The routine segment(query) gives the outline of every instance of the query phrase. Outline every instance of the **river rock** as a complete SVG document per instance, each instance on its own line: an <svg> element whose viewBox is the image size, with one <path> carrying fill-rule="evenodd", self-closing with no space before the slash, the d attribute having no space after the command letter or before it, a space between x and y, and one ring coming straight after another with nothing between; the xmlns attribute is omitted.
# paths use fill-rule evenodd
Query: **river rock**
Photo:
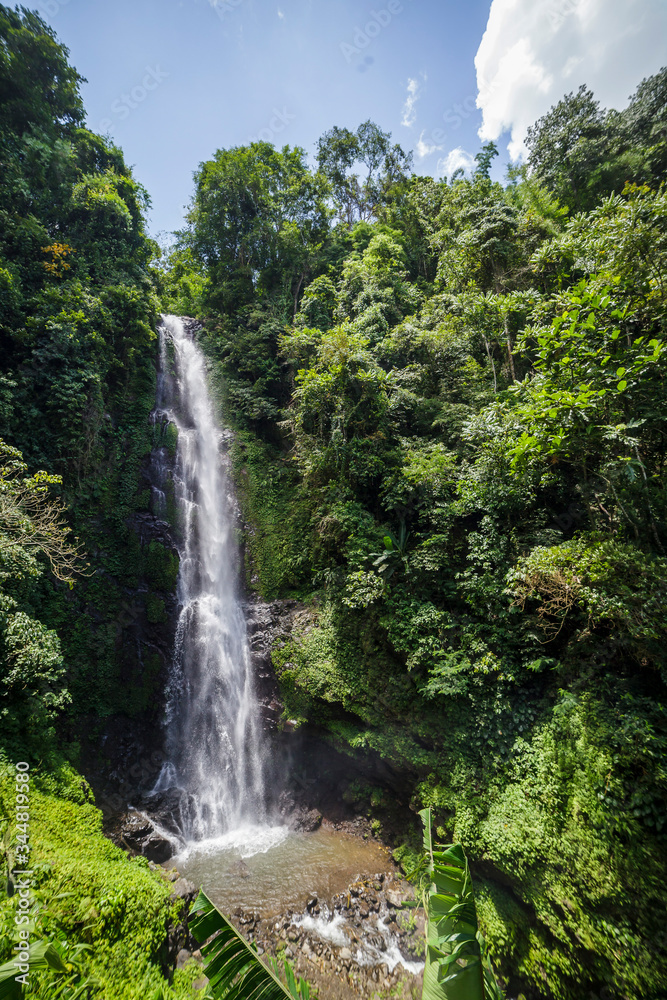
<svg viewBox="0 0 667 1000"><path fill-rule="evenodd" d="M133 852L141 854L154 863L161 864L174 854L172 842L157 832L149 817L137 810L130 810L122 820L118 834L121 845Z"/></svg>
<svg viewBox="0 0 667 1000"><path fill-rule="evenodd" d="M147 858L157 864L161 864L167 861L173 855L173 844L158 834L154 832L145 842L142 848L141 853Z"/></svg>
<svg viewBox="0 0 667 1000"><path fill-rule="evenodd" d="M386 889L385 894L386 901L390 907L397 909L401 908L404 901L408 898L408 894L403 892L399 889Z"/></svg>
<svg viewBox="0 0 667 1000"><path fill-rule="evenodd" d="M184 826L182 815L183 808L193 804L192 800L189 804L182 790L177 788L170 788L164 792L152 793L144 798L142 802L150 816L169 834L173 833L179 836Z"/></svg>
<svg viewBox="0 0 667 1000"><path fill-rule="evenodd" d="M154 830L153 825L145 815L133 810L128 813L122 822L120 832L122 838L131 849L141 852L145 840Z"/></svg>
<svg viewBox="0 0 667 1000"><path fill-rule="evenodd" d="M240 859L231 864L229 870L230 874L239 876L242 878L251 878L252 873L247 864L241 859Z"/></svg>
<svg viewBox="0 0 667 1000"><path fill-rule="evenodd" d="M189 903L193 901L197 895L198 890L195 884L183 877L179 877L172 885L171 900L181 899L185 900Z"/></svg>
<svg viewBox="0 0 667 1000"><path fill-rule="evenodd" d="M316 809L308 809L303 806L296 806L289 818L289 823L293 830L300 832L312 832L318 829L322 822L322 814Z"/></svg>

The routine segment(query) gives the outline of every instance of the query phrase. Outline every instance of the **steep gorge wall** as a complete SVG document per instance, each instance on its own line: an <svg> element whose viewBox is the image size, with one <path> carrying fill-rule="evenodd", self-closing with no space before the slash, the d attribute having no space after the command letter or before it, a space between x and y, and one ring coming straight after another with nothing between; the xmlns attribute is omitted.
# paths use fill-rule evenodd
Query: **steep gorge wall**
<svg viewBox="0 0 667 1000"><path fill-rule="evenodd" d="M296 477L287 449L265 444L246 429L237 435L233 468L246 527L247 579L265 595L295 604L273 633L272 656L286 719L348 760L330 779L338 799L370 817L375 834L390 840L398 858L409 864L419 843L415 810L431 805L442 841L461 840L468 854L474 878L479 919L510 994L533 998L650 997L666 966L665 939L654 932L658 910L664 905L664 834L648 830L642 840L630 843L622 824L623 807L610 817L609 784L624 759L626 718L612 696L606 702L580 684L567 693L546 673L518 692L500 679L492 705L475 695L430 701L421 695L402 655L388 643L383 624L371 607L360 613L327 600L324 591L300 584L294 566L303 550L307 512L300 512ZM303 779L315 782L322 756L304 762Z"/></svg>

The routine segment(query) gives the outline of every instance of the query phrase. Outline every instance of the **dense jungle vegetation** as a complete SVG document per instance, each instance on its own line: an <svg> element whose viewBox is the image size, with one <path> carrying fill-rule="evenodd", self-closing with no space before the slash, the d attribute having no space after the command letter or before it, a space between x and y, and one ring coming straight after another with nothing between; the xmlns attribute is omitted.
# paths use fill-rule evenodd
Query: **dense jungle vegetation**
<svg viewBox="0 0 667 1000"><path fill-rule="evenodd" d="M97 740L111 716L136 717L152 699L161 664L156 652L122 637L137 615L159 623L178 568L161 544L142 545L135 522L150 502L139 475L152 441L158 309L201 317L202 339L236 433L234 467L248 528L248 581L267 598L298 597L304 606L295 632L273 656L289 718L318 726L350 754L373 750L410 778L413 810L431 806L441 838L464 843L475 877L478 911L496 966L515 992L558 998L660 998L667 978L665 912L666 718L665 338L667 318L667 70L642 83L623 111L603 111L587 88L567 96L529 131L527 165L510 171L505 185L490 180L494 144L481 149L474 174L437 180L414 174L410 157L370 121L353 132L335 126L321 138L312 167L302 149L258 144L218 152L199 168L191 210L175 248L163 259L144 229L148 197L115 146L86 128L77 75L50 29L36 14L0 7L0 815L13 812L13 761L24 758L34 767L34 855L39 930L71 965L57 986L36 976L35 996L67 997L88 978L92 996L186 998L195 970L169 974L164 928L182 917L161 880L105 840L88 785L76 772L84 739ZM355 785L345 795L374 811L379 833L392 791ZM0 964L11 954L15 897L0 900ZM407 862L415 845L409 839L397 853Z"/></svg>
<svg viewBox="0 0 667 1000"><path fill-rule="evenodd" d="M154 403L157 300L150 265L157 248L146 236L143 216L148 197L126 166L121 151L85 127L78 76L51 30L36 14L0 6L0 577L0 878L0 965L9 959L15 939L18 895L5 899L7 864L12 865L15 803L14 762L23 759L32 765L31 834L36 928L32 938L53 941L65 965L55 981L50 971L31 973L31 995L48 998L96 995L122 1000L140 996L190 997L194 971L177 971L170 988L162 974L169 968L165 927L184 918L164 882L149 871L146 860L131 861L102 835L102 821L86 781L75 772L81 736L100 738L106 718L120 711L133 716L153 694L155 663L137 655L136 644L121 643L122 629L133 613L131 589L144 589L138 600L173 589L175 577L166 551L142 549L130 517L148 506L140 490L139 469L152 441L149 414Z"/></svg>
<svg viewBox="0 0 667 1000"><path fill-rule="evenodd" d="M315 170L300 149L259 144L219 151L199 169L189 220L165 272L163 289L170 310L205 317L204 340L238 431L235 466L249 532L248 579L268 598L297 595L308 609L274 658L289 717L326 728L338 746L352 752L372 749L413 778L412 807L432 806L443 839L461 841L471 857L481 918L497 964L512 988L555 997L659 997L667 980L667 957L660 916L665 907L667 555L665 456L667 212L667 71L641 83L625 110L605 112L586 87L567 96L529 131L529 160L502 185L489 179L496 148L490 143L478 153L474 175L437 180L412 174L410 157L371 121L352 131L335 127L319 140ZM392 791L359 787L348 792L376 810L378 830Z"/></svg>

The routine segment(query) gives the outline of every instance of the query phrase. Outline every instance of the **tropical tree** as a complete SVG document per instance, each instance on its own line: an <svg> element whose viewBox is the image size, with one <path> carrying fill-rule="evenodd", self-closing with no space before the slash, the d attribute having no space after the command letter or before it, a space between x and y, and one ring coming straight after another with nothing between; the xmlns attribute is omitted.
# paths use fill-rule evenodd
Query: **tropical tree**
<svg viewBox="0 0 667 1000"><path fill-rule="evenodd" d="M380 208L390 202L393 191L401 184L406 181L412 167L412 154L406 154L399 144L390 145L391 136L369 120L359 126L355 133L345 128L335 127L325 133L318 141L318 163L320 170L330 183L339 217L351 228L356 221L370 221L377 217Z"/></svg>
<svg viewBox="0 0 667 1000"><path fill-rule="evenodd" d="M312 175L306 166L304 150L285 146L280 152L267 142L253 142L250 146L217 151L212 159L201 164L196 177L196 192L188 218L189 229L182 237L183 244L191 247L195 255L206 267L211 280L211 296L222 305L241 305L251 300L258 282L265 292L280 286L295 307L305 277L311 267L314 251L328 230L328 212L324 201L326 185L322 175Z"/></svg>
<svg viewBox="0 0 667 1000"><path fill-rule="evenodd" d="M60 478L42 471L30 476L19 452L0 440L0 585L0 716L5 737L21 733L23 739L43 735L55 716L71 699L64 685L65 668L57 634L24 610L25 600L35 579L41 574L43 567L38 558L46 557L56 578L72 586L78 574L86 571L80 545L70 540L70 530L65 520L65 507L49 493L49 488L60 483Z"/></svg>

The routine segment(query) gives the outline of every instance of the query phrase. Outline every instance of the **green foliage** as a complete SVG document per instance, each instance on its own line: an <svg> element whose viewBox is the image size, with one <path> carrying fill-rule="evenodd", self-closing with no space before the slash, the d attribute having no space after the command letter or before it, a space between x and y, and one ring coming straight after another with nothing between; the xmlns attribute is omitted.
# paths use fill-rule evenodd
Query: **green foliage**
<svg viewBox="0 0 667 1000"><path fill-rule="evenodd" d="M591 91L583 84L576 93L569 94L528 130L527 143L530 154L528 162L538 177L562 202L577 210L593 208L600 198L614 191L619 193L627 182L658 184L664 180L667 166L667 142L665 136L665 94L667 90L667 68L663 68L658 74L641 82L625 110L602 112Z"/></svg>
<svg viewBox="0 0 667 1000"><path fill-rule="evenodd" d="M45 957L48 969L37 965L30 970L31 997L72 1000L80 988L83 996L112 997L116 1000L138 1000L161 987L165 1000L184 1000L191 995L191 972L182 969L169 984L162 973L167 959L167 926L186 921L185 903L170 900L170 884L150 869L144 858L131 859L103 835L101 813L94 807L86 781L62 763L49 773L31 771L31 845L33 942L48 941L54 952ZM15 942L17 896L0 899L0 964L9 958ZM14 770L3 763L0 781L0 815L14 813Z"/></svg>
<svg viewBox="0 0 667 1000"><path fill-rule="evenodd" d="M157 283L163 312L176 315L195 316L201 312L208 290L208 282L196 260L191 248L186 246L182 247L177 246L168 251L163 251L157 270Z"/></svg>
<svg viewBox="0 0 667 1000"><path fill-rule="evenodd" d="M153 540L149 544L144 554L145 574L152 588L170 593L174 591L178 574L179 560L176 552L167 550L159 541Z"/></svg>
<svg viewBox="0 0 667 1000"><path fill-rule="evenodd" d="M161 598L154 594L148 594L146 601L147 620L151 623L163 623L167 621L167 616L164 602Z"/></svg>
<svg viewBox="0 0 667 1000"><path fill-rule="evenodd" d="M382 206L391 200L397 186L405 182L412 165L412 154L406 154L398 144L390 146L391 134L383 132L370 120L360 125L354 133L345 128L334 127L319 139L317 147L319 168L330 183L337 211L340 217L349 227L356 221L368 221L377 216ZM362 181L352 170L356 167L364 169L365 175Z"/></svg>
<svg viewBox="0 0 667 1000"><path fill-rule="evenodd" d="M522 608L530 598L539 600L539 615L546 630L553 633L562 629L570 612L578 608L586 614L585 632L604 625L621 641L628 652L632 649L640 663L650 662L662 664L667 631L664 610L667 581L667 559L650 557L630 545L609 540L601 541L580 537L551 548L535 547L529 556L521 558L509 575L510 588Z"/></svg>
<svg viewBox="0 0 667 1000"><path fill-rule="evenodd" d="M209 981L207 995L213 999L227 997L237 1000L283 1000L286 996L294 1000L309 1000L310 990L307 981L296 978L288 961L284 959L285 986L278 977L278 964L274 960L272 969L262 962L254 947L248 944L227 918L219 911L201 889L199 895L191 910L191 930L193 935L202 946L202 953L206 960L205 971Z"/></svg>
<svg viewBox="0 0 667 1000"><path fill-rule="evenodd" d="M2 451L1 553L3 589L15 604L2 604L1 677L11 679L11 697L3 680L3 702L19 699L2 731L4 746L21 739L34 749L52 739L55 716L65 708L71 724L94 711L101 717L145 701L148 676L126 662L138 654L136 641L124 642L126 587L138 586L142 572L150 572L157 588L172 589L176 570L171 556L160 566L150 551L144 562L129 519L146 504L139 487L142 464L151 444L148 415L155 401L156 304L149 265L156 249L144 232L145 191L133 178L118 148L84 128L78 76L49 26L32 12L0 7L0 89L4 93L0 118L0 222L0 433L10 447ZM55 580L71 583L82 566L67 530L72 527L93 564L71 592ZM156 623L164 617L154 599L149 614ZM44 552L54 575L41 573ZM26 468L43 470L29 477Z"/></svg>
<svg viewBox="0 0 667 1000"><path fill-rule="evenodd" d="M189 217L190 228L186 236L186 246L191 246L196 258L206 263L210 279L208 287L211 303L232 307L246 304L252 297L254 272L262 273L261 286L267 290L276 288L291 298L295 298L309 269L312 252L325 233L327 214L323 200L324 188L321 178L311 176L306 167L304 150L286 147L279 152L266 142L256 142L249 147L218 151L213 160L202 164L196 176L197 191Z"/></svg>
<svg viewBox="0 0 667 1000"><path fill-rule="evenodd" d="M624 112L604 114L586 88L562 101L530 134L531 167L511 171L507 187L489 180L494 146L482 148L472 179L407 178L407 165L384 168L391 140L378 129L329 131L319 143L319 158L340 222L318 230L299 284L289 256L281 257L264 231L285 194L251 182L273 205L248 218L245 249L223 250L230 216L203 204L204 174L187 240L220 241L220 257L201 258L210 289L203 340L227 410L239 430L233 468L247 524L247 581L268 597L300 596L291 634L272 652L288 718L321 726L340 750L380 755L413 784L413 808L432 806L442 838L464 843L479 892L479 918L493 959L514 992L577 999L604 988L643 1000L659 994L666 958L648 930L660 904L653 888L664 883L663 831L665 710L664 619L667 485L665 481L665 276L667 265L662 72L642 84ZM241 162L252 177L287 154L251 148L219 153L211 174L231 179L224 198L233 198ZM292 172L305 203L319 177ZM242 278L240 258L253 251L254 283Z"/></svg>

